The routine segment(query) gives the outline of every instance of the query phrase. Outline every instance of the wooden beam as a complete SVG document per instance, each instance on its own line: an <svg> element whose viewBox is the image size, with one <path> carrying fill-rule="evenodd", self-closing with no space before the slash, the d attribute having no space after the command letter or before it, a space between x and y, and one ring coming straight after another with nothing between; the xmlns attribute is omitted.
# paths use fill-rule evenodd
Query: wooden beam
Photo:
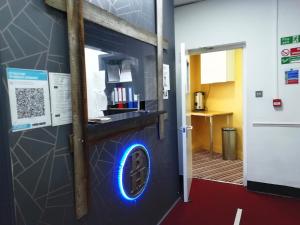
<svg viewBox="0 0 300 225"><path fill-rule="evenodd" d="M83 48L82 43L84 40L82 36L83 24L83 19L81 15L82 9L82 0L66 0L66 5L68 25L69 51L71 76L72 94L72 105L73 141L74 163L74 175L75 197L75 210L77 219L79 219L86 215L88 211L88 194L87 190L88 186L87 173L87 168L85 146L85 133L84 122L85 112L83 103L84 99L83 86L85 82L85 72Z"/></svg>
<svg viewBox="0 0 300 225"><path fill-rule="evenodd" d="M187 54L190 55L198 55L204 53L212 52L221 51L231 50L239 48L245 48L246 46L246 42L235 42L237 43L232 43L221 45L211 46L195 48L196 49L191 49L187 50Z"/></svg>
<svg viewBox="0 0 300 225"><path fill-rule="evenodd" d="M156 0L156 13L157 19L156 17L157 41L157 84L158 104L158 111L163 111L164 109L163 94L163 0ZM162 139L164 138L164 116L160 114L159 119L159 138Z"/></svg>
<svg viewBox="0 0 300 225"><path fill-rule="evenodd" d="M131 24L125 20L112 14L105 10L91 3L84 1L83 4L83 17L87 20L109 29L123 34L141 41L152 45L157 46L157 38L156 34L144 30L136 27ZM66 0L45 0L46 4L61 11L66 12ZM167 50L168 48L168 42L163 39L163 48Z"/></svg>

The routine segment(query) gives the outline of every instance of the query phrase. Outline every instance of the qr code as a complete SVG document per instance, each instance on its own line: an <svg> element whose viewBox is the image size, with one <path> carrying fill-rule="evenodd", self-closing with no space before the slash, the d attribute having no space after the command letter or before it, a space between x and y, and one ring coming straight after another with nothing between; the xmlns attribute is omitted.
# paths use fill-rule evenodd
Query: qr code
<svg viewBox="0 0 300 225"><path fill-rule="evenodd" d="M27 118L37 117L44 116L45 114L44 89L42 88L17 88L15 89L16 97L17 111L17 115L18 119Z"/></svg>

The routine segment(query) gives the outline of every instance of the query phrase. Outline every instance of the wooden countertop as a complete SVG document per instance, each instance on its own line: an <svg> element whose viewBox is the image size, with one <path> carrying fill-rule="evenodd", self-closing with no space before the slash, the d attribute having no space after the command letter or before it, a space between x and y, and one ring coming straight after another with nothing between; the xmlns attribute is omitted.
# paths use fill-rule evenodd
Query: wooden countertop
<svg viewBox="0 0 300 225"><path fill-rule="evenodd" d="M233 115L233 112L228 112L212 111L194 111L189 114L192 116L196 116L209 117L216 116L229 115Z"/></svg>

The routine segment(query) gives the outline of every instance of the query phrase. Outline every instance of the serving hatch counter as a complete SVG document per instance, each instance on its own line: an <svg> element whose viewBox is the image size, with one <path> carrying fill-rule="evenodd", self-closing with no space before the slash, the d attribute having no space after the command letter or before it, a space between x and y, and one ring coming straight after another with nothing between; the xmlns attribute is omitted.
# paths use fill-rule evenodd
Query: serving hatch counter
<svg viewBox="0 0 300 225"><path fill-rule="evenodd" d="M132 112L128 112L119 114L115 114L107 116L101 118L110 118L107 120L102 120L96 121L94 120L88 123L87 131L89 143L96 142L104 138L120 134L121 133L132 130L138 130L150 125L158 122L158 116L167 112L163 111L134 111Z"/></svg>

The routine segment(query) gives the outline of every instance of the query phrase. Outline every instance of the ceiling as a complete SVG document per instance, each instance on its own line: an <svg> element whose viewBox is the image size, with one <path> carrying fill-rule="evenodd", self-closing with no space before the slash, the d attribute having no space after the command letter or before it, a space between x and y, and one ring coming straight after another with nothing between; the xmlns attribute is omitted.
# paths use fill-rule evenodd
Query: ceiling
<svg viewBox="0 0 300 225"><path fill-rule="evenodd" d="M203 1L205 0L174 0L174 6L177 7L185 5L190 4L197 2Z"/></svg>

